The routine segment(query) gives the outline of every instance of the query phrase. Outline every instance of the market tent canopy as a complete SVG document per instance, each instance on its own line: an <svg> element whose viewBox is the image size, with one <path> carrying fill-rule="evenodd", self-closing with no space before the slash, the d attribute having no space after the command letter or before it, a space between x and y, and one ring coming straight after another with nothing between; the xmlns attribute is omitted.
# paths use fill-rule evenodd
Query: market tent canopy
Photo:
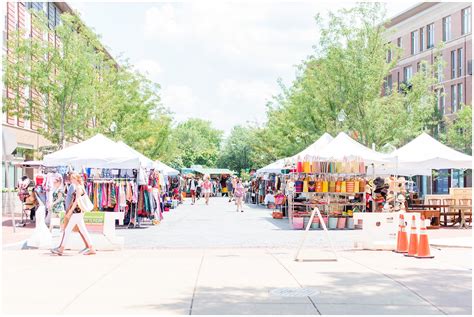
<svg viewBox="0 0 474 317"><path fill-rule="evenodd" d="M195 166L196 167L191 167L194 171L200 174L205 175L232 175L236 173L228 169L216 168L207 168Z"/></svg>
<svg viewBox="0 0 474 317"><path fill-rule="evenodd" d="M153 168L154 162L154 161L142 154L125 143L121 141L118 141L117 144L121 147L122 147L124 151L127 151L134 155L138 156L140 162L140 166L146 168Z"/></svg>
<svg viewBox="0 0 474 317"><path fill-rule="evenodd" d="M406 168L413 169L419 168L430 169L468 169L472 168L472 156L470 156L455 150L443 144L424 132L413 140L395 151L391 154L392 164L398 165L400 169Z"/></svg>
<svg viewBox="0 0 474 317"><path fill-rule="evenodd" d="M321 137L312 144L302 151L297 154L293 156L288 158L288 160L293 161L297 160L299 158L298 157L303 160L307 155L314 156L319 156L319 154L325 146L329 144L334 138L329 134L328 133L324 133Z"/></svg>
<svg viewBox="0 0 474 317"><path fill-rule="evenodd" d="M268 165L257 170L256 173L260 174L265 173L281 173L281 170L285 168L285 160L287 159L281 159Z"/></svg>
<svg viewBox="0 0 474 317"><path fill-rule="evenodd" d="M318 153L319 158L329 160L358 159L363 160L366 164L377 163L383 163L387 161L387 155L382 153L377 152L361 144L353 139L344 132L340 132L337 136Z"/></svg>
<svg viewBox="0 0 474 317"><path fill-rule="evenodd" d="M169 176L174 176L179 175L179 171L161 162L162 161L156 160L158 161L153 162L153 168L157 170L162 172L164 175Z"/></svg>
<svg viewBox="0 0 474 317"><path fill-rule="evenodd" d="M122 147L113 141L100 134L97 135L87 140L45 156L43 162L44 166L48 166L52 167L57 166L66 166L70 165L77 169L84 167L97 168L121 168L126 169L139 168L140 162L138 155L133 155L132 153L124 151Z"/></svg>

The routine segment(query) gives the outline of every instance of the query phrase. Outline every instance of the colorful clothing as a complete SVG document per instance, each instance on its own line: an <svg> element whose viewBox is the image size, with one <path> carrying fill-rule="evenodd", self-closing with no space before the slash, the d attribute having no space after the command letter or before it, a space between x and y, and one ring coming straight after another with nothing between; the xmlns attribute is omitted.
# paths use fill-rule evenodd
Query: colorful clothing
<svg viewBox="0 0 474 317"><path fill-rule="evenodd" d="M63 212L65 211L64 206L65 199L64 196L64 192L62 189L58 188L56 190L55 188L52 194L54 204L52 205L52 209L51 207L53 213L58 213Z"/></svg>

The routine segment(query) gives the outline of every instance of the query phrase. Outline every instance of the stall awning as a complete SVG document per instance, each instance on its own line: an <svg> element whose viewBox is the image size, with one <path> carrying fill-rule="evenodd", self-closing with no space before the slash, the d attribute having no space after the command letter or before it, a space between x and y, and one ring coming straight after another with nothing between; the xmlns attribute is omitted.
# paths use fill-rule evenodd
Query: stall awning
<svg viewBox="0 0 474 317"><path fill-rule="evenodd" d="M423 132L421 135L402 147L391 153L392 166L397 165L401 169L415 169L419 168L426 169L468 169L472 168L472 156L470 156L455 150L441 143L426 133Z"/></svg>
<svg viewBox="0 0 474 317"><path fill-rule="evenodd" d="M179 175L179 171L157 160L158 161L155 161L153 166L156 170L161 171L164 175L169 176L174 176Z"/></svg>
<svg viewBox="0 0 474 317"><path fill-rule="evenodd" d="M358 159L363 160L366 164L375 163L383 163L387 162L388 155L375 151L365 146L353 139L344 132L340 132L337 137L328 144L320 151L318 156L323 159L332 160L354 159Z"/></svg>
<svg viewBox="0 0 474 317"><path fill-rule="evenodd" d="M232 175L236 173L228 169L216 168L211 168L193 167L195 168L191 168L196 172L205 175Z"/></svg>
<svg viewBox="0 0 474 317"><path fill-rule="evenodd" d="M299 158L302 160L307 156L319 156L319 154L323 149L326 145L327 145L334 139L330 134L326 133L325 133L312 144L302 151L293 156L288 158L289 161L294 162Z"/></svg>
<svg viewBox="0 0 474 317"><path fill-rule="evenodd" d="M140 167L140 160L138 155L124 151L122 146L119 145L101 134L97 134L97 135L87 140L45 156L43 160L44 166L66 166L70 165L77 169L84 167L99 168L111 168L134 169Z"/></svg>
<svg viewBox="0 0 474 317"><path fill-rule="evenodd" d="M140 161L140 166L146 168L153 168L154 162L154 161L142 154L125 143L121 141L119 141L116 143L124 149L124 151L128 151L133 155L139 156L138 157Z"/></svg>

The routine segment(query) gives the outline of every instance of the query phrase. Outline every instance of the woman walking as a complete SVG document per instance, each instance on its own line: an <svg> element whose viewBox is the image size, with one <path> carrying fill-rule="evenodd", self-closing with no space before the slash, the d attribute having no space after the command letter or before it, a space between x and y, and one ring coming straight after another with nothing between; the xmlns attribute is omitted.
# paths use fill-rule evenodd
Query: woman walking
<svg viewBox="0 0 474 317"><path fill-rule="evenodd" d="M72 232L72 229L77 225L79 231L84 238L86 243L87 250L82 254L87 255L92 255L96 253L92 245L90 237L84 222L84 214L81 210L78 205L78 198L83 195L88 195L86 194L81 174L73 173L70 177L71 183L75 186L75 191L73 195L73 203L67 211L65 216L65 220L68 220L67 226L66 226L60 246L56 248L51 250L52 254L63 255L64 249L67 242Z"/></svg>
<svg viewBox="0 0 474 317"><path fill-rule="evenodd" d="M236 202L237 207L237 211L238 213L240 209L241 212L243 212L242 203L245 192L245 189L242 183L240 178L237 178L236 180L236 184L234 188L234 195Z"/></svg>
<svg viewBox="0 0 474 317"><path fill-rule="evenodd" d="M212 183L210 182L209 177L207 174L204 178L204 181L202 185L206 205L210 204L209 203L209 199L211 192L212 187Z"/></svg>
<svg viewBox="0 0 474 317"><path fill-rule="evenodd" d="M51 207L52 214L51 217L54 218L59 218L60 213L65 211L64 205L65 199L64 190L63 192L62 185L62 178L58 176L54 176L56 177L53 180L53 188L52 197L53 199ZM50 232L53 228L53 225L51 220L50 223Z"/></svg>
<svg viewBox="0 0 474 317"><path fill-rule="evenodd" d="M189 188L191 195L192 201L192 205L194 205L196 201L196 196L197 182L194 178L193 176L192 176L189 181Z"/></svg>

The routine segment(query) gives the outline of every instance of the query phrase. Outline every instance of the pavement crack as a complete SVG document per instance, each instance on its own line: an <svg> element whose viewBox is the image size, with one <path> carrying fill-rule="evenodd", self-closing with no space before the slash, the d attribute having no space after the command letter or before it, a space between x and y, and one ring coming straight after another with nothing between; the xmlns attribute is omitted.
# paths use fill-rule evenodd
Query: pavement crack
<svg viewBox="0 0 474 317"><path fill-rule="evenodd" d="M357 261L347 257L348 256L341 256L346 259L362 266L366 268L382 275L400 285L406 289L414 294L422 300L426 302L435 308L443 314L448 316L448 313L447 313L440 308L429 300L424 297L420 294L403 283L403 282L399 281L387 274Z"/></svg>
<svg viewBox="0 0 474 317"><path fill-rule="evenodd" d="M88 286L78 294L70 301L60 310L60 313L64 313L66 309L74 303L77 299L103 279L122 265L128 261L132 259L132 257L128 257L115 266L110 270L106 272Z"/></svg>
<svg viewBox="0 0 474 317"><path fill-rule="evenodd" d="M270 252L267 249L267 252L279 263L281 267L282 266L284 270L286 270L295 281L301 288L305 288L303 286L293 274L278 258L274 256L274 254ZM309 295L307 297L312 304L314 308L315 308L319 315L322 315L318 308L317 308L316 304Z"/></svg>
<svg viewBox="0 0 474 317"><path fill-rule="evenodd" d="M197 289L199 279L202 266L204 258L205 253L203 252L197 274L193 291L193 293L190 305L189 314L190 315L192 315L192 312L194 301L195 296Z"/></svg>

